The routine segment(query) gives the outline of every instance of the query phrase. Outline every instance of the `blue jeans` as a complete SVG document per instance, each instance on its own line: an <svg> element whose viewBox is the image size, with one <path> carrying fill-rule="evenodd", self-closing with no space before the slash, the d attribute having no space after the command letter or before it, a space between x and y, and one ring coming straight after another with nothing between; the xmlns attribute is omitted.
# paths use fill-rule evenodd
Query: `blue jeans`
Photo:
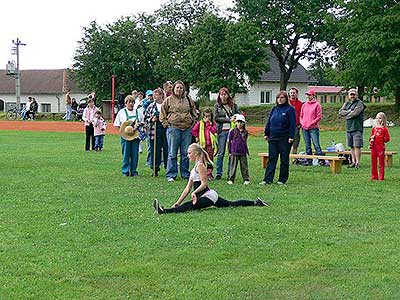
<svg viewBox="0 0 400 300"><path fill-rule="evenodd" d="M223 172L223 167L224 157L226 149L227 140L228 138L229 130L224 130L226 131L221 131L217 136L218 147L217 156L217 168L216 175L218 175L222 176ZM228 164L228 177L229 175L229 162Z"/></svg>
<svg viewBox="0 0 400 300"><path fill-rule="evenodd" d="M122 138L121 137L122 154L123 158L122 163L122 174L125 174L133 176L138 175L137 169L138 161L139 143L141 141L137 138L131 141L128 141Z"/></svg>
<svg viewBox="0 0 400 300"><path fill-rule="evenodd" d="M95 137L95 149L101 149L103 148L104 140L104 135L98 135L96 136Z"/></svg>
<svg viewBox="0 0 400 300"><path fill-rule="evenodd" d="M315 151L316 151L317 155L323 155L323 153L320 146L319 133L319 129L317 128L313 128L315 129L308 129L310 130L302 129L302 130L306 148L306 154L308 155L312 155L311 141L313 143Z"/></svg>
<svg viewBox="0 0 400 300"><path fill-rule="evenodd" d="M68 105L67 103L66 108L66 113L64 117L65 120L71 120L71 117L72 109L71 105Z"/></svg>
<svg viewBox="0 0 400 300"><path fill-rule="evenodd" d="M167 170L166 175L167 178L176 178L178 174L177 156L179 148L180 154L180 171L181 177L186 179L190 177L189 168L189 160L187 156L187 152L188 148L191 143L192 139L191 128L183 130L179 129L175 127L168 127L166 134L167 134L168 150Z"/></svg>
<svg viewBox="0 0 400 300"><path fill-rule="evenodd" d="M292 144L288 143L288 138L285 139L269 141L269 158L263 181L268 183L272 183L274 178L278 158L280 155L280 170L279 177L278 181L283 183L287 182L289 175L289 157L290 151Z"/></svg>

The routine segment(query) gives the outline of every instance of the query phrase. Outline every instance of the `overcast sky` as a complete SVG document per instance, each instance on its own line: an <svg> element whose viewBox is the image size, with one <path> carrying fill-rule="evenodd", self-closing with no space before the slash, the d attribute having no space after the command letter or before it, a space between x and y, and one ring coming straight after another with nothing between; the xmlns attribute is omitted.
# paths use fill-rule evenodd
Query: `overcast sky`
<svg viewBox="0 0 400 300"><path fill-rule="evenodd" d="M126 16L143 12L152 13L168 0L115 0L111 1L87 0L71 0L67 1L47 0L3 0L0 5L2 13L0 19L0 69L5 69L9 60L16 60L16 56L11 55L12 40L20 39L27 46L20 46L20 69L49 69L66 68L72 66L74 52L77 47L77 41L82 39L83 27L87 27L92 20L96 20L100 24L107 24L112 23L122 16ZM232 4L232 0L212 0L223 9Z"/></svg>

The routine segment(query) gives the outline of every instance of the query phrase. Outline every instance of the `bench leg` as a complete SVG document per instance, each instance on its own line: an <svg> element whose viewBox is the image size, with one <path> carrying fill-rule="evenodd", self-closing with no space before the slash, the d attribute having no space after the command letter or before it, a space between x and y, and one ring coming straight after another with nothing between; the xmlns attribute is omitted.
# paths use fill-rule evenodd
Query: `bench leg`
<svg viewBox="0 0 400 300"><path fill-rule="evenodd" d="M265 169L267 165L268 161L269 158L264 156L262 158L262 167Z"/></svg>
<svg viewBox="0 0 400 300"><path fill-rule="evenodd" d="M342 167L342 160L333 160L331 161L330 162L330 168L333 174L341 173Z"/></svg>
<svg viewBox="0 0 400 300"><path fill-rule="evenodd" d="M391 155L385 155L385 166L388 167L392 167L393 165L393 156Z"/></svg>

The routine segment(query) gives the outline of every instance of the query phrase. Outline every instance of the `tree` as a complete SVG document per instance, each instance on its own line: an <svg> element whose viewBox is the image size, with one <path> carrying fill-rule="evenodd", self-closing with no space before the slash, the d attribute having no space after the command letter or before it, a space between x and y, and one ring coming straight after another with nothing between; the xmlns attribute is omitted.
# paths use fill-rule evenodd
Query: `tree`
<svg viewBox="0 0 400 300"><path fill-rule="evenodd" d="M258 33L263 42L270 47L271 50L278 60L281 74L280 83L280 89L285 91L289 79L293 71L297 66L302 58L308 57L313 58L321 45L321 43L331 38L334 18L333 12L334 6L334 1L328 0L306 0L302 1L292 0L235 0L235 11L239 13L240 18L248 21L255 25L258 29Z"/></svg>
<svg viewBox="0 0 400 300"><path fill-rule="evenodd" d="M137 25L137 23L129 18L121 18L113 24L108 25L104 28L98 26L96 22L92 22L88 28L84 28L84 36L80 42L75 55L74 73L81 87L87 90L96 90L99 99L106 99L111 97L111 76L116 74L118 85L118 89L129 93L133 87L144 90L150 86L154 86L156 81L153 75L153 61L146 46L146 35L145 30Z"/></svg>
<svg viewBox="0 0 400 300"><path fill-rule="evenodd" d="M310 66L308 70L311 75L317 80L317 85L327 86L332 85L337 85L338 81L338 74L337 69L333 67L331 62L328 61L321 57L318 57Z"/></svg>
<svg viewBox="0 0 400 300"><path fill-rule="evenodd" d="M241 89L245 89L247 83L251 83L257 80L263 70L267 71L267 65L265 59L265 50L257 37L256 30L252 25L242 22L233 22L212 14L208 14L201 18L197 24L193 26L192 34L190 40L190 44L185 48L182 64L185 72L186 78L193 86L199 89L199 94L207 96L210 91L216 92L221 86L227 86L234 94Z"/></svg>
<svg viewBox="0 0 400 300"><path fill-rule="evenodd" d="M336 41L338 45L338 64L341 70L340 80L348 86L357 86L363 90L365 86L371 89L376 88L392 90L395 95L397 107L400 109L400 35L398 34L400 26L400 5L399 1L391 0L382 0L370 1L365 0L361 1L350 1L345 4L345 8L346 12L341 20L339 30L336 36Z"/></svg>

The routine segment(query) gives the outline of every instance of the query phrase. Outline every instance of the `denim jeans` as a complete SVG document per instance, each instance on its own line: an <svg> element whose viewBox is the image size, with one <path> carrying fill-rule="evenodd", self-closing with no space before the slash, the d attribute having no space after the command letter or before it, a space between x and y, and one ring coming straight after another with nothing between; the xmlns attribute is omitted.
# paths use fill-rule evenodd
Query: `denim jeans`
<svg viewBox="0 0 400 300"><path fill-rule="evenodd" d="M280 170L279 177L278 181L283 183L287 182L289 175L289 157L292 144L288 143L288 138L285 139L269 141L269 158L263 182L272 183L274 178L278 157L280 155Z"/></svg>
<svg viewBox="0 0 400 300"><path fill-rule="evenodd" d="M66 107L66 113L64 117L65 120L71 120L71 115L72 109L71 105L67 104Z"/></svg>
<svg viewBox="0 0 400 300"><path fill-rule="evenodd" d="M315 151L316 151L317 155L323 155L323 153L320 146L319 133L319 129L317 128L313 128L315 129L308 129L310 130L302 129L306 148L306 154L308 155L312 155L311 141L313 143Z"/></svg>
<svg viewBox="0 0 400 300"><path fill-rule="evenodd" d="M98 135L96 136L95 137L95 149L101 149L103 148L104 140L104 135Z"/></svg>
<svg viewBox="0 0 400 300"><path fill-rule="evenodd" d="M138 175L137 169L138 161L139 142L140 142L139 138L137 138L131 141L128 141L122 138L121 137L121 142L123 158L122 163L122 174L132 175L130 176Z"/></svg>
<svg viewBox="0 0 400 300"><path fill-rule="evenodd" d="M187 151L190 144L192 140L191 128L183 130L179 129L175 127L169 127L167 130L168 155L166 178L176 178L178 174L178 166L177 162L178 148L180 152L180 171L181 177L186 179L190 177L189 166L189 160L187 156Z"/></svg>
<svg viewBox="0 0 400 300"><path fill-rule="evenodd" d="M217 168L216 175L218 175L222 176L223 172L223 167L224 157L226 149L227 140L228 138L229 130L224 130L226 131L221 131L217 136L218 147L217 156ZM229 162L228 164L228 177L229 175Z"/></svg>

